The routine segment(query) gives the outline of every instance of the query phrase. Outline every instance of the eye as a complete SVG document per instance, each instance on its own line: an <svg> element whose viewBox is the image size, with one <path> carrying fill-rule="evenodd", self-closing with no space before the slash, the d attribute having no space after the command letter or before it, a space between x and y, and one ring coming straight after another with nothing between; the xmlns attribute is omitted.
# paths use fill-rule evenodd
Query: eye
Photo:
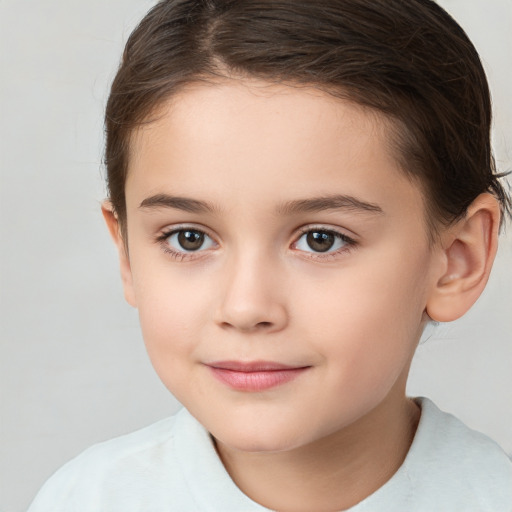
<svg viewBox="0 0 512 512"><path fill-rule="evenodd" d="M321 253L334 252L343 248L354 244L354 241L348 237L340 233L330 230L312 229L303 233L301 237L295 242L294 247L299 250L307 252Z"/></svg>
<svg viewBox="0 0 512 512"><path fill-rule="evenodd" d="M179 230L175 230L163 237L166 243L169 247L169 250L180 253L189 253L212 248L216 243L205 233L196 229L181 229Z"/></svg>

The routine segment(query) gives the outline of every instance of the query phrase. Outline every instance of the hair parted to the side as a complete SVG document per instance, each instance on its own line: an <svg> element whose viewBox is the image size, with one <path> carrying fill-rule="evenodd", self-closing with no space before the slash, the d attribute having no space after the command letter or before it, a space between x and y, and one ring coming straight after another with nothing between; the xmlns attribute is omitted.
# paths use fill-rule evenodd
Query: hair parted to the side
<svg viewBox="0 0 512 512"><path fill-rule="evenodd" d="M189 83L221 76L255 77L272 82L313 86L384 114L395 128L392 143L401 169L423 186L431 236L439 223L448 224L462 217L473 200L482 192L489 191L500 201L502 212L511 214L511 199L498 180L502 176L496 172L490 143L491 103L487 80L477 52L461 27L433 0L246 0L163 0L153 7L129 37L117 75L113 82L106 110L106 161L109 196L124 233L126 226L125 182L129 167L129 141L135 127L150 120L151 112Z"/></svg>

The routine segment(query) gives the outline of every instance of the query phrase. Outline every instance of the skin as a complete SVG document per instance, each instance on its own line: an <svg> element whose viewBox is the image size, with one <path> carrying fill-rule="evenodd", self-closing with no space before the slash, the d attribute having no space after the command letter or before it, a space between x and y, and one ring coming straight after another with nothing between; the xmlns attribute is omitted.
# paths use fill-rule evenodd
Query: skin
<svg viewBox="0 0 512 512"><path fill-rule="evenodd" d="M403 462L421 415L417 405L404 395L411 360L429 312L454 319L468 309L484 287L495 251L499 210L488 194L477 200L464 221L443 232L438 245L429 248L422 191L404 176L389 148L389 124L376 114L313 89L272 85L254 80L225 80L216 84L191 85L161 108L157 120L134 133L126 188L128 241L122 240L115 216L106 202L103 213L119 249L126 299L139 310L142 331L150 358L164 384L214 436L217 450L233 480L249 497L267 507L282 511L341 510L356 504L384 484ZM214 377L207 364L224 360L248 361L263 360L308 368L294 380L262 392L235 391ZM300 200L346 195L373 206L373 210L342 206L307 211L298 207ZM304 230L336 232L353 240L350 244L338 237L333 249L321 254L309 247ZM201 230L208 235L201 249L186 253L169 233L182 228ZM197 210L197 203L162 200L163 195L208 203L209 209Z"/></svg>

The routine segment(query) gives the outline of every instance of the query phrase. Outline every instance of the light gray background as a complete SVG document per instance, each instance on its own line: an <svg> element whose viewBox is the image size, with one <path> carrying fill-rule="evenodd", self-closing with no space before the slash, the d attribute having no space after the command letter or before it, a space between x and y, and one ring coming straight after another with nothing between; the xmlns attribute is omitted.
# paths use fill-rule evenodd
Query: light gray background
<svg viewBox="0 0 512 512"><path fill-rule="evenodd" d="M116 69L124 41L140 17L153 2L148 0L0 0L0 37L1 275L1 337L0 376L1 412L0 477L0 511L24 511L43 481L60 465L92 443L136 429L173 412L178 405L159 382L146 357L138 326L136 312L123 303L115 253L101 221L99 205L105 194L102 178L102 118L107 89ZM419 348L410 379L410 394L427 395L472 426L494 437L508 452L512 452L512 305L512 227L504 238L488 289L473 310L461 321L440 328L433 339ZM463 25L481 53L492 87L496 114L494 138L498 164L502 170L512 169L512 135L511 56L512 0L444 0L440 2Z"/></svg>

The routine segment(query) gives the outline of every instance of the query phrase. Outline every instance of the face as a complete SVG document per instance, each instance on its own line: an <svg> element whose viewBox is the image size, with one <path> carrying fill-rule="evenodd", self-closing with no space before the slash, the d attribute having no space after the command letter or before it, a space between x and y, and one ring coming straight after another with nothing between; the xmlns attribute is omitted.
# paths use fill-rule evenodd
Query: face
<svg viewBox="0 0 512 512"><path fill-rule="evenodd" d="M134 134L126 192L129 260L123 261L126 297L138 308L143 334L152 363L165 385L221 443L241 450L258 451L290 450L350 427L385 401L404 400L405 377L423 325L425 306L433 280L433 253L429 249L421 190L402 175L389 149L389 127L376 114L312 89L272 85L255 81L227 81L212 85L191 86L166 105L157 120Z"/></svg>

